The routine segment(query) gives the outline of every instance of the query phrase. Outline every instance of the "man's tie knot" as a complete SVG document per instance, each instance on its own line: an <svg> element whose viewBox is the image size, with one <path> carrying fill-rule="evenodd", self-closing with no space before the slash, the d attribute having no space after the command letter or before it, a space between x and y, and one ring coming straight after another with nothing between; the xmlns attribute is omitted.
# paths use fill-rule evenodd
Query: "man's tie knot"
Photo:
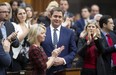
<svg viewBox="0 0 116 75"><path fill-rule="evenodd" d="M54 27L54 31L57 31L59 29L55 28Z"/></svg>
<svg viewBox="0 0 116 75"><path fill-rule="evenodd" d="M111 36L108 34L105 35L109 38Z"/></svg>

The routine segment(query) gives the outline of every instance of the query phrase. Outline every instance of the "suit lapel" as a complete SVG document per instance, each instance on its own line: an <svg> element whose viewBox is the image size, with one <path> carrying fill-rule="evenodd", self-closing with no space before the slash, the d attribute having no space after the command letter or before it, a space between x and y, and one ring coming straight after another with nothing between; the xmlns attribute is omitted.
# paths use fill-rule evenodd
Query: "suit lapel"
<svg viewBox="0 0 116 75"><path fill-rule="evenodd" d="M3 36L0 28L0 41L3 37Z"/></svg>
<svg viewBox="0 0 116 75"><path fill-rule="evenodd" d="M48 27L47 32L46 36L47 35L46 39L47 38L46 40L50 42L50 45L53 45L52 40L51 34L51 30L50 27Z"/></svg>
<svg viewBox="0 0 116 75"><path fill-rule="evenodd" d="M103 39L103 43L106 44L104 45L108 47L108 44L106 38L101 31L101 35Z"/></svg>
<svg viewBox="0 0 116 75"><path fill-rule="evenodd" d="M82 19L82 27L84 30L85 23L84 19Z"/></svg>
<svg viewBox="0 0 116 75"><path fill-rule="evenodd" d="M57 46L59 47L63 40L63 38L65 38L65 36L64 36L64 30L63 27L61 26L61 29L60 29L60 36L59 36L59 40ZM62 37L64 37L62 38Z"/></svg>

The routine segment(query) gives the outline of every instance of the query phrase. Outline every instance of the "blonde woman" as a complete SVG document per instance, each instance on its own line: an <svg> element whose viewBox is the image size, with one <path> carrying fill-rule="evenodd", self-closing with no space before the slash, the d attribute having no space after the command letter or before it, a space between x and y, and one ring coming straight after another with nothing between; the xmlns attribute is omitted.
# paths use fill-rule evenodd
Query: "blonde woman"
<svg viewBox="0 0 116 75"><path fill-rule="evenodd" d="M64 48L64 46L54 49L52 53L52 55L48 60L47 56L44 51L40 44L41 44L41 41L42 43L45 39L46 34L44 33L46 33L46 29L43 25L39 24L36 25L33 26L33 28L32 26L28 35L28 41L29 41L31 45L29 49L29 58L31 63L33 67L33 71L32 75L46 75L46 69L50 68L53 64L55 59Z"/></svg>
<svg viewBox="0 0 116 75"><path fill-rule="evenodd" d="M102 48L101 50L97 49L95 42L96 40L96 36L99 37L100 37L100 31L98 26L97 25L96 21L92 20L91 19L85 27L85 29L81 32L79 41L78 42L78 50L79 48L78 53L78 55L83 59L83 63L82 68L81 75L105 75L105 70L104 63L101 56L102 52ZM101 72L102 74L99 73Z"/></svg>

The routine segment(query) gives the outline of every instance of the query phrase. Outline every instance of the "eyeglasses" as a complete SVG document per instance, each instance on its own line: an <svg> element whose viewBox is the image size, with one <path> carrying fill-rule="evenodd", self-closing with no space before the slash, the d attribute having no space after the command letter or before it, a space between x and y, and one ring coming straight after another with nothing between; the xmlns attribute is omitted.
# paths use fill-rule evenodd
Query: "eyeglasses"
<svg viewBox="0 0 116 75"><path fill-rule="evenodd" d="M0 13L10 13L10 11L0 11Z"/></svg>

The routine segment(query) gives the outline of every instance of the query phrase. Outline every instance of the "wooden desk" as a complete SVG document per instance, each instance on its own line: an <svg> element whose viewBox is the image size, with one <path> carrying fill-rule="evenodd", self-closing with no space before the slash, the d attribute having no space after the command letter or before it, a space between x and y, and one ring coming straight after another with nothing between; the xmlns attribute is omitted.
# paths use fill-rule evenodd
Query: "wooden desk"
<svg viewBox="0 0 116 75"><path fill-rule="evenodd" d="M72 68L63 70L55 72L54 71L54 75L80 75L81 72L79 71L82 69L78 68Z"/></svg>

